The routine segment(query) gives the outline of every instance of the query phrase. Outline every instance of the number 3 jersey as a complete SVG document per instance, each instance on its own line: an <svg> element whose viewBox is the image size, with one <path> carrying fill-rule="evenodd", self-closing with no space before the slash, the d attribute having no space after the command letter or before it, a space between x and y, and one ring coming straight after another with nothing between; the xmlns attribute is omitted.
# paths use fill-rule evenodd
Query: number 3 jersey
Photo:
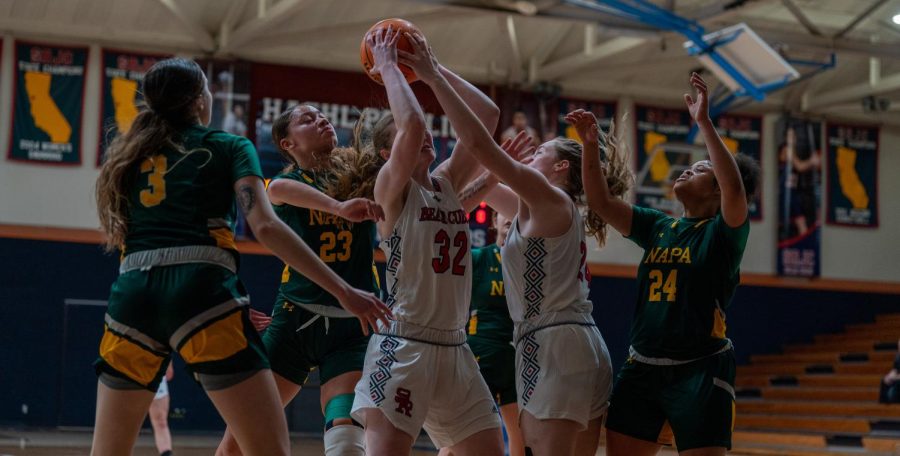
<svg viewBox="0 0 900 456"><path fill-rule="evenodd" d="M195 125L182 130L180 141L184 150L165 149L155 152L134 167L128 183L128 225L123 255L140 251L171 247L197 245L216 246L230 250L236 255L232 225L236 219L234 182L246 176L256 176L263 179L255 149L250 141L245 138Z"/></svg>
<svg viewBox="0 0 900 456"><path fill-rule="evenodd" d="M725 336L725 312L739 282L740 264L749 233L749 221L738 227L729 227L720 214L710 218L675 218L656 210L633 206L632 227L628 238L645 250L637 274L639 288L635 314L631 329L631 343L634 350L645 357L687 360L704 357L724 348L729 343Z"/></svg>
<svg viewBox="0 0 900 456"><path fill-rule="evenodd" d="M441 177L432 176L433 192L411 180L404 207L390 236L381 242L381 247L387 258L386 270L388 297L386 302L392 309L395 319L402 322L440 330L462 330L467 324L471 287L471 260L467 214L463 209L450 182Z"/></svg>
<svg viewBox="0 0 900 456"><path fill-rule="evenodd" d="M338 216L325 212L283 204L273 206L276 213L292 230L296 232L317 256L349 284L355 288L375 292L379 289L377 274L374 268L373 257L375 226L374 222L352 223ZM353 317L350 313L343 309L335 298L315 283L285 264L279 290L279 299L302 305L309 311L331 317ZM291 172L279 175L272 179L289 179L322 191L322 187L313 174L304 170L297 169Z"/></svg>

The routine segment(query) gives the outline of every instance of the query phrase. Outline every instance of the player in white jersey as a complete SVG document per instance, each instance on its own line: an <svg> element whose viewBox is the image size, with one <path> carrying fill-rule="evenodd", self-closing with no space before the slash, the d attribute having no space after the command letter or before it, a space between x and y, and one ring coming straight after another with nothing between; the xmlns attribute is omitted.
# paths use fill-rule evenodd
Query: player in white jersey
<svg viewBox="0 0 900 456"><path fill-rule="evenodd" d="M426 129L422 110L398 68L397 33L390 29L367 36L376 63L372 71L382 74L392 114L377 122L370 137L373 161L366 166L378 172L374 185L375 201L384 208L385 219L377 225L387 259L388 303L396 319L372 336L352 409L352 416L366 426L366 452L377 455L407 455L423 424L436 446L456 454L501 455L503 446L497 409L466 341L465 327L467 322L471 281L468 223L455 191L465 185L480 168L465 147L457 147L449 159L430 174L429 167L435 158L431 133ZM494 129L500 113L490 99L465 81L432 61L409 61L409 54L402 60L426 83L439 78L483 116L475 121L483 129L482 121Z"/></svg>
<svg viewBox="0 0 900 456"><path fill-rule="evenodd" d="M495 186L487 201L503 215L515 219L503 250L503 273L510 313L516 327L514 337L517 348L517 392L519 396L520 422L528 454L540 456L582 454L594 454L598 446L603 416L612 387L612 372L607 350L591 316L592 305L588 298L588 280L584 224L576 204L583 192L581 177L581 146L574 141L558 138L540 146L526 166L510 157L528 146L530 139L524 134L518 135L509 147L509 156L496 145L488 132L447 83L430 83L432 89L457 131L460 144L465 145L486 168L509 186ZM588 229L593 234L605 235L605 228L597 217L589 215ZM413 39L414 54L419 57L425 53L425 44ZM609 166L622 167L625 162L613 160ZM617 170L612 170L611 176L623 175Z"/></svg>

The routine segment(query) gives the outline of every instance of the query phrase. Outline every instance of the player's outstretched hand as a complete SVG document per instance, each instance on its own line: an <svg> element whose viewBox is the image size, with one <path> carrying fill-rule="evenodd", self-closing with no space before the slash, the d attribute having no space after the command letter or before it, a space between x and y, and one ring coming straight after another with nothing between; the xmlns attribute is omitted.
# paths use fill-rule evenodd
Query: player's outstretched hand
<svg viewBox="0 0 900 456"><path fill-rule="evenodd" d="M249 311L249 319L258 333L266 329L271 322L272 318L261 312L251 308Z"/></svg>
<svg viewBox="0 0 900 456"><path fill-rule="evenodd" d="M407 32L403 32L405 37L412 47L412 52L407 52L402 50L398 50L398 55L399 63L409 66L415 73L418 78L427 84L437 79L440 74L440 67L431 47L427 43L425 39L421 34L417 33L412 34Z"/></svg>
<svg viewBox="0 0 900 456"><path fill-rule="evenodd" d="M529 133L523 130L517 134L514 138L504 141L500 147L512 158L523 163L527 164L534 152L535 146L533 143L533 139Z"/></svg>
<svg viewBox="0 0 900 456"><path fill-rule="evenodd" d="M566 122L572 125L575 129L581 140L582 144L597 144L599 140L599 129L595 115L591 112L582 109L578 109L567 114L565 118Z"/></svg>
<svg viewBox="0 0 900 456"><path fill-rule="evenodd" d="M709 121L708 96L708 88L706 83L698 73L694 72L691 76L690 81L691 86L695 89L696 95L696 100L693 99L690 94L684 94L684 98L690 114L693 120L698 123Z"/></svg>
<svg viewBox="0 0 900 456"><path fill-rule="evenodd" d="M377 322L380 321L385 325L389 325L393 315L390 309L372 293L352 288L350 288L343 296L338 298L342 307L357 317L360 321L363 333L368 336L370 326L373 330L377 330Z"/></svg>
<svg viewBox="0 0 900 456"><path fill-rule="evenodd" d="M370 71L371 75L380 74L384 68L397 65L397 43L400 36L400 32L393 29L393 26L389 26L385 29L378 29L369 33L366 37L366 41L371 50L374 62L373 67Z"/></svg>
<svg viewBox="0 0 900 456"><path fill-rule="evenodd" d="M351 222L358 223L368 220L375 221L379 221L384 220L384 212L380 205L371 200L364 198L354 198L340 203L338 209L338 215L343 218Z"/></svg>

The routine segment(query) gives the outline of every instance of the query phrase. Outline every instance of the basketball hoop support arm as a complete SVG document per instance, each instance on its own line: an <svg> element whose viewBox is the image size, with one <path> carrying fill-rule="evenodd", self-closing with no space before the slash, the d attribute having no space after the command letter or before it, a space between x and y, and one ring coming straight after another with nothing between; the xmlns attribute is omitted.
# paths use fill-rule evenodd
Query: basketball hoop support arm
<svg viewBox="0 0 900 456"><path fill-rule="evenodd" d="M713 102L710 108L710 117L715 118L722 114L738 100L744 98L762 101L768 93L778 90L790 84L791 80L788 76L781 80L757 86L750 81L717 51L717 47L735 40L739 36L740 31L728 36L723 37L711 43L704 41L705 29L695 21L681 17L646 0L566 0L566 3L599 12L616 16L620 18L645 24L658 29L680 33L694 44L688 48L688 53L693 56L705 54L729 75L741 88ZM832 51L829 62L820 62L797 60L787 60L793 64L816 67L813 71L801 76L799 80L805 79L835 66L835 55ZM698 132L697 126L693 125L687 139L690 144Z"/></svg>

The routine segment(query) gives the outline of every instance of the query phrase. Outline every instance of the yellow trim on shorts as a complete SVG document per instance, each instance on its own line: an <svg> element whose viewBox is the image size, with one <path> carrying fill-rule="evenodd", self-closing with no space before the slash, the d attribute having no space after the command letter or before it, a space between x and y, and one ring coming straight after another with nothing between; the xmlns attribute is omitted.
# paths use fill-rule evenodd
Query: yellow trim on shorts
<svg viewBox="0 0 900 456"><path fill-rule="evenodd" d="M663 424L657 437L657 443L661 445L671 446L674 445L674 433L668 420L665 420Z"/></svg>
<svg viewBox="0 0 900 456"><path fill-rule="evenodd" d="M99 347L100 357L113 369L143 386L149 385L161 369L164 358L112 332L104 324L104 334Z"/></svg>
<svg viewBox="0 0 900 456"><path fill-rule="evenodd" d="M192 335L178 351L188 364L224 360L247 348L248 344L244 331L242 316L242 312L238 311L225 318L216 322Z"/></svg>
<svg viewBox="0 0 900 456"><path fill-rule="evenodd" d="M220 228L210 229L209 234L216 242L217 247L226 249L237 250L237 246L236 246L233 232L228 228Z"/></svg>
<svg viewBox="0 0 900 456"><path fill-rule="evenodd" d="M711 334L712 337L720 339L724 339L726 336L726 331L727 327L726 322L722 311L718 308L713 309L714 314L713 319L713 328Z"/></svg>

